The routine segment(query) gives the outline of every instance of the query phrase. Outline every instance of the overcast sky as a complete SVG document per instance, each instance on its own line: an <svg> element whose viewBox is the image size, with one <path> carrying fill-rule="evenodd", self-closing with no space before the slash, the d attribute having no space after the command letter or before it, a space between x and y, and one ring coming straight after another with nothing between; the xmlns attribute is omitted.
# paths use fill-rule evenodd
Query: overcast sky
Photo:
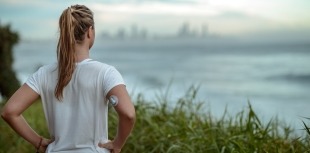
<svg viewBox="0 0 310 153"><path fill-rule="evenodd" d="M150 35L154 34L167 35L175 34L184 22L190 23L191 29L197 31L201 30L202 25L207 25L210 33L215 33L221 35L243 35L265 33L281 33L310 34L310 0L90 0L86 2L82 1L42 0L0 0L0 20L1 24L11 23L13 29L19 32L23 39L48 39L57 37L58 20L61 13L64 9L73 4L83 4L89 7L95 13L95 26L99 35L103 32L114 33L120 28L130 31L132 25L137 25L138 28L147 30Z"/></svg>

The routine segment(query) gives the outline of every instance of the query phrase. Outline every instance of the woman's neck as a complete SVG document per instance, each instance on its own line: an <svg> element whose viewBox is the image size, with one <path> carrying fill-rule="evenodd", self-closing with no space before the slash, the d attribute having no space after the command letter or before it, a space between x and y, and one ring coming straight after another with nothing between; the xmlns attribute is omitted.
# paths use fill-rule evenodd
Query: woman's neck
<svg viewBox="0 0 310 153"><path fill-rule="evenodd" d="M82 44L77 44L75 45L76 59L77 57L76 61L77 60L76 62L80 62L88 58L89 58L89 49L88 45Z"/></svg>

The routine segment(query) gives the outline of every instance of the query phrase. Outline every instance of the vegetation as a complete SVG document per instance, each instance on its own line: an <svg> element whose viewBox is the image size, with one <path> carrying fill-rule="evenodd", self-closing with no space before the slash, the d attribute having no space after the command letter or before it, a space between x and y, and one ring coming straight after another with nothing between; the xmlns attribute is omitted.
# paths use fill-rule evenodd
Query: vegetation
<svg viewBox="0 0 310 153"><path fill-rule="evenodd" d="M257 116L250 104L245 110L232 117L225 114L219 119L212 118L210 112L204 113L202 101L196 101L197 88L192 87L183 98L178 99L173 105L170 105L171 101L167 100L168 94L159 95L155 101L146 101L140 93L134 100L137 115L136 124L132 134L128 140L128 142L123 149L123 152L136 153L189 153L193 152L198 153L266 153L279 153L294 152L299 153L310 152L310 134L298 137L294 136L293 129L283 125L277 120L270 120L267 124L263 124ZM35 149L16 134L1 119L0 124L1 137L0 138L0 153L31 153ZM24 115L32 127L42 135L48 136L43 113L41 103L37 102L26 111ZM113 109L109 109L109 122L110 136L115 135L116 119L117 116ZM305 122L305 129L309 130Z"/></svg>
<svg viewBox="0 0 310 153"><path fill-rule="evenodd" d="M18 43L19 39L19 37L18 33L12 31L10 27L10 25L1 25L0 23L0 93L4 98L8 98L18 89L20 85L15 73L13 70L12 66L13 62L13 54L12 49L14 45Z"/></svg>

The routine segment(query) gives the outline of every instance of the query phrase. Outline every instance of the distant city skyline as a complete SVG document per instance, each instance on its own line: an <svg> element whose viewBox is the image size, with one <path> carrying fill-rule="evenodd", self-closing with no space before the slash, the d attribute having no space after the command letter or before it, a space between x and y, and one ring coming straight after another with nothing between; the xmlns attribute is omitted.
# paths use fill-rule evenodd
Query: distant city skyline
<svg viewBox="0 0 310 153"><path fill-rule="evenodd" d="M310 35L310 15L309 11L310 1L306 0L271 0L267 1L229 0L169 0L165 1L161 0L96 0L84 1L80 0L76 1L48 0L43 1L31 0L0 0L0 24L11 24L12 28L20 33L22 39L55 39L58 35L58 20L62 11L72 4L83 4L89 7L94 13L96 30L99 35L105 32L112 34L122 35L129 31L135 31L132 25L136 24L139 33L147 37L155 35L163 36L166 35L174 35L177 31L180 25L185 22L189 23L192 29L199 29L203 31L202 25L206 23L205 29L210 32L225 36L259 35L264 34L276 36L282 34L297 37ZM123 31L118 28L123 28Z"/></svg>
<svg viewBox="0 0 310 153"><path fill-rule="evenodd" d="M129 28L119 27L117 31L115 32L104 31L98 36L99 38L110 39L143 39L164 38L201 38L212 37L216 35L215 33L209 33L207 24L202 24L200 28L200 29L193 28L189 22L183 22L177 29L176 27L175 33L169 34L160 34L152 33L154 34L149 34L149 30L136 24L132 24Z"/></svg>

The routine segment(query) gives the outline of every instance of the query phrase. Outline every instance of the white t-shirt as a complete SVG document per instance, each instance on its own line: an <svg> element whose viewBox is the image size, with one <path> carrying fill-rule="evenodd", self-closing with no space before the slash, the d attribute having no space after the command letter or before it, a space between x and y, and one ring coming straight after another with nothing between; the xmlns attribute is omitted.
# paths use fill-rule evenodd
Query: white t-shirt
<svg viewBox="0 0 310 153"><path fill-rule="evenodd" d="M76 68L69 83L63 90L63 99L61 102L56 99L54 92L57 82L58 75L57 67L57 63L41 67L38 71L33 74L25 83L41 96L44 111L48 126L48 129L51 137L55 138L55 141L49 145L46 153L108 153L108 150L98 147L98 142L107 142L108 138L108 124L107 120L108 106L106 95L113 87L124 83L123 79L120 73L112 66L89 59L88 59L76 64Z"/></svg>

